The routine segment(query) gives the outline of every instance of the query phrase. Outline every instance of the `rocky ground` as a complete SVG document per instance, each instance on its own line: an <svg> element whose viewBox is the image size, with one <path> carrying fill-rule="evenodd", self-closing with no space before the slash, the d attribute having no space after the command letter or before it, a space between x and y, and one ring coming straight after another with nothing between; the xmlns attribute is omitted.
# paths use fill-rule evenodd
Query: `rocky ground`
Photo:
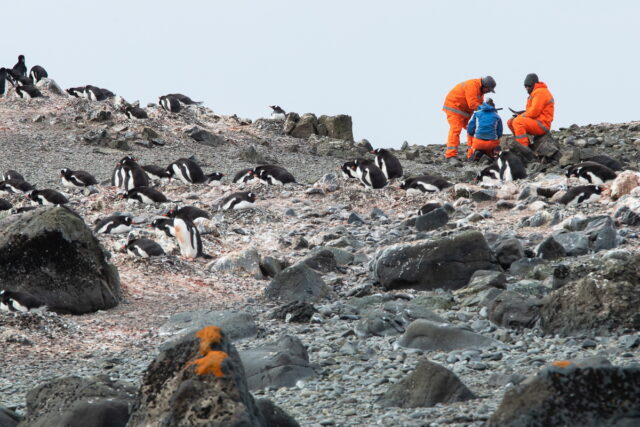
<svg viewBox="0 0 640 427"><path fill-rule="evenodd" d="M243 360L255 398L269 398L303 425L483 425L494 413L507 392L556 361L605 358L614 366L628 367L638 362L639 335L637 258L640 192L631 190L614 200L608 195L596 204L568 208L537 192L537 187L561 192L566 184L562 167L595 154L607 154L621 160L626 169L639 170L640 122L573 127L553 133L557 145L532 152L528 180L479 187L472 180L482 165L466 162L444 163L442 146L406 146L395 152L407 174L436 173L458 185L435 195L409 196L394 183L382 190L367 191L354 182L322 178L329 173L339 177L339 165L358 156L368 156L368 143L330 138L340 133L309 116L278 121L221 116L206 107L192 106L177 115L149 105L149 119L127 119L110 101L100 103L53 95L27 101L10 97L0 99L0 170L16 169L39 188L61 189L58 171L64 167L89 171L102 183L97 194L70 193L71 204L87 224L116 211L135 214L136 233L157 239L170 255L149 260L132 258L120 249L126 236L98 236L119 273L123 299L117 307L82 315L46 313L0 314L0 337L3 368L0 372L0 404L24 415L28 390L57 377L103 375L138 385L162 343L211 318L226 323ZM206 172L220 171L226 175L220 187L163 182L157 186L173 201L209 209L213 215L203 235L204 249L213 259L183 260L172 240L144 226L169 206L143 206L122 200L108 183L116 161L131 153L143 164L167 165L178 158L194 156ZM443 399L409 408L400 408L420 390L393 391L425 358L452 371L476 398L469 400ZM239 188L230 181L236 170L267 162L284 165L300 183L283 187L251 186L258 195L257 209L238 212L215 212L216 201ZM295 337L294 374L252 379L251 351L287 337ZM308 286L308 304L278 311L288 300L298 299L282 274L274 279L268 275L289 266L305 277L301 286ZM415 220L418 209L429 200L441 203L448 214L442 224L433 219ZM443 258L426 268L406 247L426 243ZM23 196L3 195L16 206L29 205ZM442 322L452 328L426 336ZM439 384L443 395L451 394L450 383ZM285 317L299 311L301 319Z"/></svg>

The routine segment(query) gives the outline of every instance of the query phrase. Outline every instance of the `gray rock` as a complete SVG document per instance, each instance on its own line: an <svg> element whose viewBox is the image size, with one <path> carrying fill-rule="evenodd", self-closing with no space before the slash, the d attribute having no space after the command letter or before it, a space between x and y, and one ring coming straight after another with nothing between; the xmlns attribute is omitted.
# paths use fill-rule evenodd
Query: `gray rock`
<svg viewBox="0 0 640 427"><path fill-rule="evenodd" d="M275 159L269 156L259 153L253 145L249 145L241 150L238 157L239 159L249 163L256 164L269 164L278 163Z"/></svg>
<svg viewBox="0 0 640 427"><path fill-rule="evenodd" d="M322 189L325 193L337 191L340 187L340 183L336 175L337 174L329 173L331 174L326 174L313 184L313 187Z"/></svg>
<svg viewBox="0 0 640 427"><path fill-rule="evenodd" d="M355 326L355 331L359 337L378 336L390 336L402 334L405 330L405 324L402 319L392 313L387 312L383 310L374 310L366 312L363 318L358 321Z"/></svg>
<svg viewBox="0 0 640 427"><path fill-rule="evenodd" d="M448 404L472 399L476 397L460 380L454 373L442 366L423 358L418 363L414 371L397 383L391 386L387 392L378 401L384 407L397 407L406 408L431 407L437 404Z"/></svg>
<svg viewBox="0 0 640 427"><path fill-rule="evenodd" d="M466 231L451 237L423 241L413 244L406 244L390 246L378 252L373 262L373 270L375 279L386 289L403 288L412 288L420 290L427 290L439 288L448 289L457 289L467 284L469 279L476 270L495 270L499 268L495 261L484 237L479 231Z"/></svg>
<svg viewBox="0 0 640 427"><path fill-rule="evenodd" d="M237 254L227 256L220 258L210 265L209 270L218 271L235 271L248 274L252 277L259 280L264 278L261 267L260 268L261 258L256 248L249 248Z"/></svg>
<svg viewBox="0 0 640 427"><path fill-rule="evenodd" d="M554 239L564 248L566 255L571 256L575 256L584 255L588 253L589 249L589 240L586 234L582 232L565 232L554 235Z"/></svg>
<svg viewBox="0 0 640 427"><path fill-rule="evenodd" d="M613 219L608 216L601 216L598 217L587 218L587 223L584 229L584 233L589 237L591 248L597 252L601 250L616 248L618 244L617 232L615 228Z"/></svg>
<svg viewBox="0 0 640 427"><path fill-rule="evenodd" d="M534 152L539 158L548 159L558 160L560 157L560 149L558 143L554 139L550 132L544 135L538 136L533 138L532 148Z"/></svg>
<svg viewBox="0 0 640 427"><path fill-rule="evenodd" d="M68 95L53 79L47 78L43 78L35 85L40 89L50 93L54 95L61 96L66 96Z"/></svg>
<svg viewBox="0 0 640 427"><path fill-rule="evenodd" d="M0 220L0 279L4 289L28 293L42 301L53 312L79 314L112 308L117 305L120 299L120 287L119 276L115 266L107 262L106 256L98 241L82 219L64 207L44 207L17 215L13 215Z"/></svg>
<svg viewBox="0 0 640 427"><path fill-rule="evenodd" d="M523 258L513 262L510 267L509 270L512 275L519 277L527 277L531 275L536 267L542 265L546 264L547 261L540 258Z"/></svg>
<svg viewBox="0 0 640 427"><path fill-rule="evenodd" d="M112 114L110 111L106 110L101 110L99 111L92 111L89 116L89 120L98 122L102 122L107 121L112 119Z"/></svg>
<svg viewBox="0 0 640 427"><path fill-rule="evenodd" d="M290 135L296 138L301 138L305 139L314 134L317 134L317 127L318 121L315 115L311 113L307 113L300 117L300 119L295 123L295 127L291 130ZM285 129L287 125L287 121L285 121Z"/></svg>
<svg viewBox="0 0 640 427"><path fill-rule="evenodd" d="M246 372L247 382L250 390L262 389L268 387L280 388L294 386L298 380L314 375L314 371L311 367L306 349L298 338L291 336L285 336L279 339L260 347L247 349L240 352L240 356Z"/></svg>
<svg viewBox="0 0 640 427"><path fill-rule="evenodd" d="M7 427L14 427L18 425L23 418L16 413L7 408L0 406L0 426Z"/></svg>
<svg viewBox="0 0 640 427"><path fill-rule="evenodd" d="M269 256L266 256L261 259L260 263L260 267L264 275L270 277L274 277L282 271L283 267L280 261L273 257Z"/></svg>
<svg viewBox="0 0 640 427"><path fill-rule="evenodd" d="M488 316L489 320L498 325L509 328L532 328L540 317L540 309L543 304L541 300L534 297L522 295L512 291L506 291L499 294L488 306Z"/></svg>
<svg viewBox="0 0 640 427"><path fill-rule="evenodd" d="M329 295L331 291L330 287L324 283L319 274L304 264L297 264L281 271L271 282L265 289L265 294L269 299L280 300L287 302L297 301L316 302Z"/></svg>
<svg viewBox="0 0 640 427"><path fill-rule="evenodd" d="M214 147L220 146L226 144L225 140L222 136L214 134L206 130L197 127L193 127L186 132L189 137L190 137L195 141L203 145Z"/></svg>
<svg viewBox="0 0 640 427"><path fill-rule="evenodd" d="M548 260L553 260L565 257L566 256L566 252L564 248L553 236L549 236L537 247L536 254L540 258Z"/></svg>
<svg viewBox="0 0 640 427"><path fill-rule="evenodd" d="M336 260L334 254L330 251L325 249L311 254L304 258L301 262L305 264L309 267L315 270L323 273L327 273L335 270L337 266Z"/></svg>
<svg viewBox="0 0 640 427"><path fill-rule="evenodd" d="M380 209L376 207L377 208L373 208L370 213L370 218L375 220L378 219L383 219L387 218L387 215Z"/></svg>
<svg viewBox="0 0 640 427"><path fill-rule="evenodd" d="M288 322L303 323L309 322L311 318L317 311L311 303L294 301L295 302L288 303L277 308L271 313L271 318Z"/></svg>
<svg viewBox="0 0 640 427"><path fill-rule="evenodd" d="M319 246L314 248L311 252L311 254L315 254L327 250L333 254L337 264L341 266L351 264L354 260L354 254L346 250L340 249L341 248L331 247Z"/></svg>
<svg viewBox="0 0 640 427"><path fill-rule="evenodd" d="M199 310L174 314L160 327L159 331L160 335L192 334L206 326L213 325L220 327L223 331L228 339L233 341L248 338L254 338L257 334L257 329L254 318L251 314L245 312L230 310L215 311L205 310Z"/></svg>
<svg viewBox="0 0 640 427"><path fill-rule="evenodd" d="M223 336L220 342L213 342L203 348L205 352L215 351L227 354L219 366L223 376L219 377L211 373L198 374L192 362L203 357L200 340L193 336L187 335L175 341L162 346L160 353L150 365L144 375L138 397L132 408L129 426L152 426L165 427L195 425L254 426L267 426L248 388L243 365L237 352L229 340Z"/></svg>
<svg viewBox="0 0 640 427"><path fill-rule="evenodd" d="M423 215L418 216L415 221L416 230L420 232L425 232L437 229L447 224L449 216L444 208L438 208Z"/></svg>
<svg viewBox="0 0 640 427"><path fill-rule="evenodd" d="M616 210L614 216L620 223L628 225L635 226L640 224L640 215L633 211L627 206L622 206Z"/></svg>
<svg viewBox="0 0 640 427"><path fill-rule="evenodd" d="M515 238L510 238L503 240L496 245L494 252L496 257L498 261L503 268L509 268L513 262L518 260L524 257L525 253L524 248L520 240Z"/></svg>
<svg viewBox="0 0 640 427"><path fill-rule="evenodd" d="M42 384L28 392L26 398L27 414L23 425L38 427L83 427L89 425L125 426L129 418L128 407L135 400L136 390L133 384L111 380L107 375L89 378L73 377L63 377Z"/></svg>
<svg viewBox="0 0 640 427"><path fill-rule="evenodd" d="M276 405L271 400L264 398L256 400L256 403L266 422L266 427L298 427L300 426L298 422L284 410Z"/></svg>
<svg viewBox="0 0 640 427"><path fill-rule="evenodd" d="M400 339L399 344L405 347L416 348L423 350L440 351L448 351L462 349L490 347L500 346L500 342L452 325L444 323L440 323L422 319L418 319L411 323Z"/></svg>
<svg viewBox="0 0 640 427"><path fill-rule="evenodd" d="M469 288L474 288L483 289L494 288L505 289L506 277L504 273L498 271L484 270L479 270L474 272L468 283L466 287Z"/></svg>
<svg viewBox="0 0 640 427"><path fill-rule="evenodd" d="M283 130L285 134L290 135L300 118L299 114L298 114L294 112L289 112L291 113L287 113L284 124L283 125Z"/></svg>
<svg viewBox="0 0 640 427"><path fill-rule="evenodd" d="M327 136L334 139L340 139L349 141L353 141L352 120L351 116L342 114L343 115L329 116L323 115L319 117L317 126L318 134L322 136Z"/></svg>
<svg viewBox="0 0 640 427"><path fill-rule="evenodd" d="M361 224L359 225L365 224L365 222L357 213L353 212L352 212L349 217L347 221L348 224Z"/></svg>
<svg viewBox="0 0 640 427"><path fill-rule="evenodd" d="M528 379L521 384L508 390L499 406L488 422L488 427L507 426L577 426L586 427L609 426L627 426L640 425L640 367L595 366L584 368L570 366L565 368L551 367L543 370L534 377Z"/></svg>

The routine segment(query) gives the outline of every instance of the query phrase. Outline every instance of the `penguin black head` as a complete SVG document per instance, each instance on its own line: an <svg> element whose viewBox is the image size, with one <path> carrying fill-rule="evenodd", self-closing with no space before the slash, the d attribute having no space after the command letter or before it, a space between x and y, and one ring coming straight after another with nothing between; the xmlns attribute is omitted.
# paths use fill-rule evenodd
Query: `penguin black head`
<svg viewBox="0 0 640 427"><path fill-rule="evenodd" d="M65 176L66 174L70 172L70 169L66 168L62 168L60 172L61 176Z"/></svg>
<svg viewBox="0 0 640 427"><path fill-rule="evenodd" d="M253 203L256 199L256 194L251 192L250 192L248 193L247 194L247 199Z"/></svg>
<svg viewBox="0 0 640 427"><path fill-rule="evenodd" d="M23 55L19 55L18 57L18 61L22 63L26 62L25 61L25 56Z"/></svg>

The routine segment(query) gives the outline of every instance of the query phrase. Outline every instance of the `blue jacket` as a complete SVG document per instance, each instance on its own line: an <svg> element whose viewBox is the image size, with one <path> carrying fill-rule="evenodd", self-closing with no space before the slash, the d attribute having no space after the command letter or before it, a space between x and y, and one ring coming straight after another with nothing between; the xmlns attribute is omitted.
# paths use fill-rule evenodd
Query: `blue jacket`
<svg viewBox="0 0 640 427"><path fill-rule="evenodd" d="M466 129L468 134L482 140L495 140L500 138L503 133L503 126L502 121L494 107L486 103L482 103L478 108L471 118Z"/></svg>

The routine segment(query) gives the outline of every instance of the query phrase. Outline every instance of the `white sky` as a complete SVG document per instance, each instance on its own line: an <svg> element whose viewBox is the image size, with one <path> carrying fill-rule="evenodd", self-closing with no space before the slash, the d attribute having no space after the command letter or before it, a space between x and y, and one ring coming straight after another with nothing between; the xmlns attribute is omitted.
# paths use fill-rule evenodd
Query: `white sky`
<svg viewBox="0 0 640 427"><path fill-rule="evenodd" d="M553 128L578 124L640 120L640 110L636 103L640 98L640 1L501 1L398 1L378 0L268 1L110 0L106 1L34 0L3 4L3 36L0 40L0 59L4 66L13 66L19 53L26 54L27 66L42 65L63 88L91 84L110 89L131 101L156 102L159 95L180 91L222 114L233 114L254 119L271 113L267 105L278 104L288 111L352 115L355 139L367 138L375 147L399 147L403 140L418 144L445 143L448 127L441 108L445 95L457 82L490 74L497 80L496 106L522 108L527 98L522 82L527 73L536 72L549 87L556 101L556 117ZM502 112L505 125L509 114Z"/></svg>

